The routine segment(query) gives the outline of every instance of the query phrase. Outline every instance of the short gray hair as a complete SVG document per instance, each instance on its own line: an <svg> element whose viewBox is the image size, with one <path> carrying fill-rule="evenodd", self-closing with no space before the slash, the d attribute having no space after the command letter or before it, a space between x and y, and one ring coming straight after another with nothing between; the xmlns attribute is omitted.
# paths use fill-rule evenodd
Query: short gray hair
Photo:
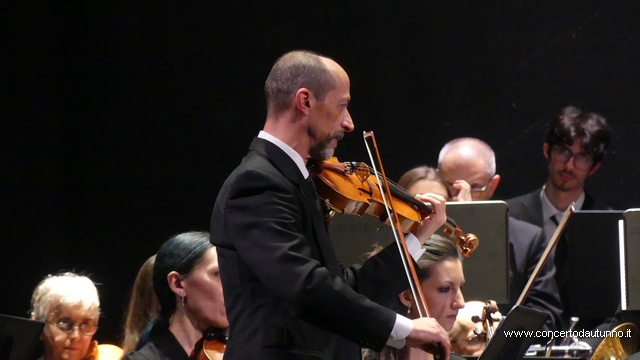
<svg viewBox="0 0 640 360"><path fill-rule="evenodd" d="M288 53L279 58L271 69L265 84L265 95L267 102L268 112L276 114L285 110L290 106L296 91L302 88L308 88L320 102L324 100L328 92L336 87L336 81L333 75L322 60L320 55L312 52L297 50Z"/></svg>
<svg viewBox="0 0 640 360"><path fill-rule="evenodd" d="M49 275L37 285L33 293L31 303L31 317L36 320L42 321L46 321L49 315L61 310L63 308L80 305L82 310L92 314L94 323L98 323L100 312L100 307L99 298L96 286L88 277L76 274L72 272L67 272L56 275Z"/></svg>

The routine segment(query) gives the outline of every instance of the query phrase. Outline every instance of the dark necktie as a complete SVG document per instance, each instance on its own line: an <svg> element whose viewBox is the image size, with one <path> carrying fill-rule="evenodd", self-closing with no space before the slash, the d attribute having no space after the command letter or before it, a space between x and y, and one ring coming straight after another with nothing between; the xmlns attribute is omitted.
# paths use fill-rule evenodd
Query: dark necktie
<svg viewBox="0 0 640 360"><path fill-rule="evenodd" d="M305 179L305 183L306 182L309 189L311 195L313 196L311 200L314 201L318 209L322 212L322 201L319 196L315 184L311 175Z"/></svg>

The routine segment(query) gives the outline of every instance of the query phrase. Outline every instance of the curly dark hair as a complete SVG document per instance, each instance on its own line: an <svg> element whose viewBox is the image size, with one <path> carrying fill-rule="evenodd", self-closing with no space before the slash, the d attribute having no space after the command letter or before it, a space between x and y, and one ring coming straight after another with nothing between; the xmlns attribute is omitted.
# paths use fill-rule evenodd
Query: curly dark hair
<svg viewBox="0 0 640 360"><path fill-rule="evenodd" d="M550 128L546 138L546 142L550 150L555 145L573 145L574 141L580 139L582 149L593 157L594 165L602 161L608 148L610 140L610 129L605 118L596 113L590 112L584 112L578 108L573 106L569 106L562 109L550 124Z"/></svg>

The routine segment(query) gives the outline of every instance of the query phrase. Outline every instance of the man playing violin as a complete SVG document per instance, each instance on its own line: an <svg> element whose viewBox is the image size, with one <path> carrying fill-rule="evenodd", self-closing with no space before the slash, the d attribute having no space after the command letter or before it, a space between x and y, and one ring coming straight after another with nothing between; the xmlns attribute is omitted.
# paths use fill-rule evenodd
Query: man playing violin
<svg viewBox="0 0 640 360"><path fill-rule="evenodd" d="M454 201L474 201L491 199L500 181L500 176L496 172L495 153L487 143L475 138L458 138L447 143L439 152L438 169ZM508 233L510 264L510 301L509 308L514 305L534 270L547 244L542 228L508 217ZM534 283L523 305L548 312L550 317L545 326L544 330L555 330L559 327L562 309L554 276L555 270L553 261L546 261Z"/></svg>
<svg viewBox="0 0 640 360"><path fill-rule="evenodd" d="M217 247L230 331L224 359L361 359L360 345L379 351L384 345L420 347L431 352L442 351L448 359L449 345L446 331L432 317L411 320L379 305L407 288L405 277L396 245L389 246L360 266L344 267L338 262L330 241L316 193L305 164L308 159L323 161L332 156L339 140L354 127L348 108L350 97L348 75L335 61L307 51L293 51L282 56L274 65L266 81L267 117L264 128L252 142L248 154L225 182L217 198L211 220L212 241ZM414 260L422 254L421 246L446 220L444 197L437 195L416 195L419 200L432 203L434 210L407 238Z"/></svg>

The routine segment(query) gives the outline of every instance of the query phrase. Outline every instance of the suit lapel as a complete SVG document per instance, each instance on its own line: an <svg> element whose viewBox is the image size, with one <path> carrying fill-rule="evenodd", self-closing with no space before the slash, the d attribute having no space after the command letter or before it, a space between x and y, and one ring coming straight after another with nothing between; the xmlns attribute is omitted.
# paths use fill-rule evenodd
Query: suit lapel
<svg viewBox="0 0 640 360"><path fill-rule="evenodd" d="M541 189L535 191L530 193L526 200L521 203L527 215L527 219L521 219L536 225L543 228L544 224L542 216L542 203L540 197Z"/></svg>
<svg viewBox="0 0 640 360"><path fill-rule="evenodd" d="M319 251L320 261L333 273L337 275L341 274L341 268L338 261L330 241L324 218L318 203L318 197L312 184L308 183L293 160L277 146L261 138L255 138L250 146L250 150L257 151L263 155L292 183L300 190L306 203L308 209L311 215L314 237L314 242Z"/></svg>
<svg viewBox="0 0 640 360"><path fill-rule="evenodd" d="M329 236L323 214L320 207L319 198L313 185L309 181L304 181L300 186L308 206L312 214L313 224L316 236L317 243L319 247L325 264L333 274L340 274L340 266L330 241Z"/></svg>

